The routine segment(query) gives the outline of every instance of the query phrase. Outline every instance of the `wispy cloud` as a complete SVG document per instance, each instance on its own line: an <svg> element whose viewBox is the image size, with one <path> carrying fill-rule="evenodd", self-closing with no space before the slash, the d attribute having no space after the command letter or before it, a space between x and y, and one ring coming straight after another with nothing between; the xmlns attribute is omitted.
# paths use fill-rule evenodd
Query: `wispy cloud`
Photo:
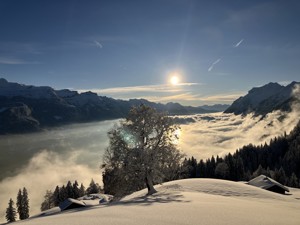
<svg viewBox="0 0 300 225"><path fill-rule="evenodd" d="M10 58L0 57L0 64L13 65L31 64L41 64L40 62L34 61L28 61L20 59L14 58Z"/></svg>
<svg viewBox="0 0 300 225"><path fill-rule="evenodd" d="M198 100L206 102L218 103L230 103L237 99L238 98L245 95L244 91L239 93L233 93L227 94L227 93L215 95L209 96L199 97Z"/></svg>
<svg viewBox="0 0 300 225"><path fill-rule="evenodd" d="M239 47L242 43L244 40L245 39L241 39L239 42L234 45L235 48Z"/></svg>
<svg viewBox="0 0 300 225"><path fill-rule="evenodd" d="M77 91L82 92L90 91L95 92L99 94L110 94L125 93L144 92L162 92L160 93L167 92L177 92L182 91L182 87L186 86L201 85L198 83L180 83L175 86L173 85L149 85L135 86L123 87L119 87L100 89L81 89Z"/></svg>
<svg viewBox="0 0 300 225"><path fill-rule="evenodd" d="M94 42L98 48L103 48L103 45L99 42L95 40Z"/></svg>
<svg viewBox="0 0 300 225"><path fill-rule="evenodd" d="M76 90L80 93L90 91L96 93L101 96L107 96L112 97L118 99L128 100L133 98L144 99L155 102L166 103L171 101L180 103L184 105L189 105L198 106L202 104L216 104L218 103L229 104L241 96L245 95L245 92L229 93L225 93L209 96L204 96L200 94L195 90L194 86L201 85L206 85L201 83L181 83L178 85L150 85L138 86L124 87L120 87L101 89L84 89Z"/></svg>
<svg viewBox="0 0 300 225"><path fill-rule="evenodd" d="M140 98L145 98L150 101L156 102L165 103L172 101L181 102L188 102L195 101L199 100L198 95L187 92L188 93L183 93L174 95L164 96L152 96L142 97Z"/></svg>
<svg viewBox="0 0 300 225"><path fill-rule="evenodd" d="M221 58L218 59L212 63L210 67L208 69L209 72L213 69L215 65L219 63L221 60Z"/></svg>

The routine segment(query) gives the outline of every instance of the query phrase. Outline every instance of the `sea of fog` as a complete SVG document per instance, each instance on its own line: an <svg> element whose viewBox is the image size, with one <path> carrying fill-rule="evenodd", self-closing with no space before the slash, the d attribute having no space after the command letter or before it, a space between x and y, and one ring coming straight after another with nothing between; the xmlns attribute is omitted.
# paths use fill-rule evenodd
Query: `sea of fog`
<svg viewBox="0 0 300 225"><path fill-rule="evenodd" d="M92 178L101 185L102 180L100 167L103 153L108 145L108 141L107 132L118 124L118 120L107 121L81 124L70 125L37 133L18 135L10 135L0 136L0 167L1 171L0 178L0 221L4 221L5 210L10 197L15 201L18 189L24 187L28 189L30 201L30 211L31 215L38 213L46 190L53 190L56 185L63 185L69 180L73 182L75 180L87 186ZM248 116L244 117L231 114L216 113L212 114L204 114L188 116L188 118L192 118L195 122L181 125L181 129L179 133L180 138L178 142L178 148L188 156L193 156L198 159L205 159L214 155L218 155L222 156L229 152L233 152L240 147L249 143L258 144L267 142L273 137L281 135L285 132L289 133L297 123L299 119L299 110L284 115L280 112L273 113L264 118ZM284 120L277 120L284 117Z"/></svg>

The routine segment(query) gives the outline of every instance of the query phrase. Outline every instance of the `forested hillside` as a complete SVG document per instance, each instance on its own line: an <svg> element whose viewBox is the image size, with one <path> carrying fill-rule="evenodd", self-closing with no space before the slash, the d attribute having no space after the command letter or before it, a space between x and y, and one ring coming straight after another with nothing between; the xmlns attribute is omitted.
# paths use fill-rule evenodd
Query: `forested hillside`
<svg viewBox="0 0 300 225"><path fill-rule="evenodd" d="M185 160L182 167L187 167L187 169L181 177L190 178L200 177L207 178L218 178L227 179L235 181L248 180L261 174L269 176L283 184L293 187L300 187L299 179L300 177L300 121L289 135L285 135L271 139L270 143L258 146L250 144L239 149L233 154L229 153L225 157L213 156L205 161L203 160L198 161L193 157Z"/></svg>

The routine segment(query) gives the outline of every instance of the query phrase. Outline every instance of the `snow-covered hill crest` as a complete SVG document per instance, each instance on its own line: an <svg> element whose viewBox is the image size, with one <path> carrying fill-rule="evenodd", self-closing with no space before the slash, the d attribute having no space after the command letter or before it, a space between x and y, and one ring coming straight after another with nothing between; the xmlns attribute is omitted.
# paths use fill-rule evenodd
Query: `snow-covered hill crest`
<svg viewBox="0 0 300 225"><path fill-rule="evenodd" d="M134 225L145 224L154 225L192 224L215 225L227 224L234 225L298 225L300 220L300 216L299 212L300 208L299 202L300 192L298 189L291 189L291 195L281 195L251 186L244 183L212 179L186 179L165 183L156 187L158 192L150 197L146 195L146 189L132 194L119 201L109 204L70 210L48 216L43 216L30 219L20 222L20 224L29 225L36 225L40 224L47 225L61 224L68 225L89 225L104 224L108 225L119 224L130 224Z"/></svg>

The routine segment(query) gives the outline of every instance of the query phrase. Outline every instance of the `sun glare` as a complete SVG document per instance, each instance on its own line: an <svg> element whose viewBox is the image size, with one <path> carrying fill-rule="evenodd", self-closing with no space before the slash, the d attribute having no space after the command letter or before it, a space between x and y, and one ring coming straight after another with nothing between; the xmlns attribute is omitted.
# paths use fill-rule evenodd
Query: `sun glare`
<svg viewBox="0 0 300 225"><path fill-rule="evenodd" d="M179 79L178 76L173 75L170 80L170 83L173 85L177 85L179 83Z"/></svg>

